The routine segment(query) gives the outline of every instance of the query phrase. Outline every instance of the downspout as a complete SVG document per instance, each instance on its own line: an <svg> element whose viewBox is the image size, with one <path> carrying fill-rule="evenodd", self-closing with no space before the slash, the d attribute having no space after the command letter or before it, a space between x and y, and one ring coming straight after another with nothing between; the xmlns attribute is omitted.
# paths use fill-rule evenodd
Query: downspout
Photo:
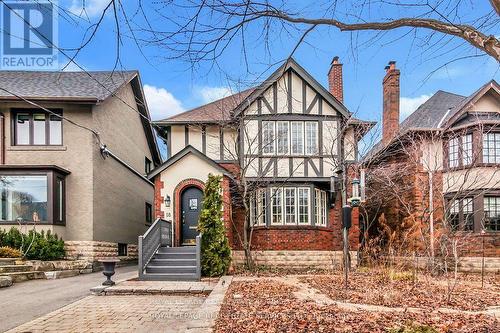
<svg viewBox="0 0 500 333"><path fill-rule="evenodd" d="M5 141L5 117L3 113L0 113L0 129L1 133L0 137L1 143L0 160L0 164L5 164L5 146L6 148Z"/></svg>

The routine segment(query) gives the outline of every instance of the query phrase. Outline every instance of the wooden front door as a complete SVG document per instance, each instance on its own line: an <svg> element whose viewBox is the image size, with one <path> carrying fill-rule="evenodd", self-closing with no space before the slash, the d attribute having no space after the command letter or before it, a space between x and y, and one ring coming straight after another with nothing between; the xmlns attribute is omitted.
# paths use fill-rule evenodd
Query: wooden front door
<svg viewBox="0 0 500 333"><path fill-rule="evenodd" d="M182 245L195 245L195 239L198 234L197 225L198 227L198 221L202 206L203 192L199 188L195 187L189 187L182 192L181 197L181 215Z"/></svg>

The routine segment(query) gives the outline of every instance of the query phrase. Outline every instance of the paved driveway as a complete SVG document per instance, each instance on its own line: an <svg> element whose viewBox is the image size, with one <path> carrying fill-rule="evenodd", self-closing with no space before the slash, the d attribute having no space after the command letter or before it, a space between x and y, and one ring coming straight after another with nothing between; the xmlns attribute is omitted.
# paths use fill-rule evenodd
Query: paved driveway
<svg viewBox="0 0 500 333"><path fill-rule="evenodd" d="M2 332L39 317L81 299L90 294L89 289L101 283L105 278L100 271L95 273L85 274L69 278L54 280L34 280L15 284L8 288L4 288L0 289L0 332ZM137 275L137 266L129 266L117 268L114 280L119 280L131 278Z"/></svg>

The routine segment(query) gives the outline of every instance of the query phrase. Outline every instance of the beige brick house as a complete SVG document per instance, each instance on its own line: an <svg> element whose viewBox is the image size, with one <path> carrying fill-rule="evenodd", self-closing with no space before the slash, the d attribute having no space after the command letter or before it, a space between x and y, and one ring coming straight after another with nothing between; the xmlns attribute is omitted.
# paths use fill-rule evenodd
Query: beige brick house
<svg viewBox="0 0 500 333"><path fill-rule="evenodd" d="M0 228L6 229L22 224L25 231L31 228L50 230L65 239L68 257L82 257L93 261L96 256L118 255L132 257L136 256L137 237L144 232L151 221L154 189L152 183L143 176L161 162L143 93L139 75L136 71L118 72L39 72L5 71L0 73L0 87L7 89L0 92L1 145L0 168L2 202L0 209Z"/></svg>

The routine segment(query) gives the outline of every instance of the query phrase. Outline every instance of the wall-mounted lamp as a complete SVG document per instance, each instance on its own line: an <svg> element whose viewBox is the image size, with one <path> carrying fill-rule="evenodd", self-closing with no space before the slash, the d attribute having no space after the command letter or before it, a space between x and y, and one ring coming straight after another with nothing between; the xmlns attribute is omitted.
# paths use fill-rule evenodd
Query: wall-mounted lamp
<svg viewBox="0 0 500 333"><path fill-rule="evenodd" d="M165 205L166 207L170 207L171 203L171 199L169 195L167 195L164 202L165 202Z"/></svg>
<svg viewBox="0 0 500 333"><path fill-rule="evenodd" d="M348 199L348 201L351 205L352 207L356 207L360 205L361 201L360 194L360 180L356 178L355 177L352 181L352 197Z"/></svg>

